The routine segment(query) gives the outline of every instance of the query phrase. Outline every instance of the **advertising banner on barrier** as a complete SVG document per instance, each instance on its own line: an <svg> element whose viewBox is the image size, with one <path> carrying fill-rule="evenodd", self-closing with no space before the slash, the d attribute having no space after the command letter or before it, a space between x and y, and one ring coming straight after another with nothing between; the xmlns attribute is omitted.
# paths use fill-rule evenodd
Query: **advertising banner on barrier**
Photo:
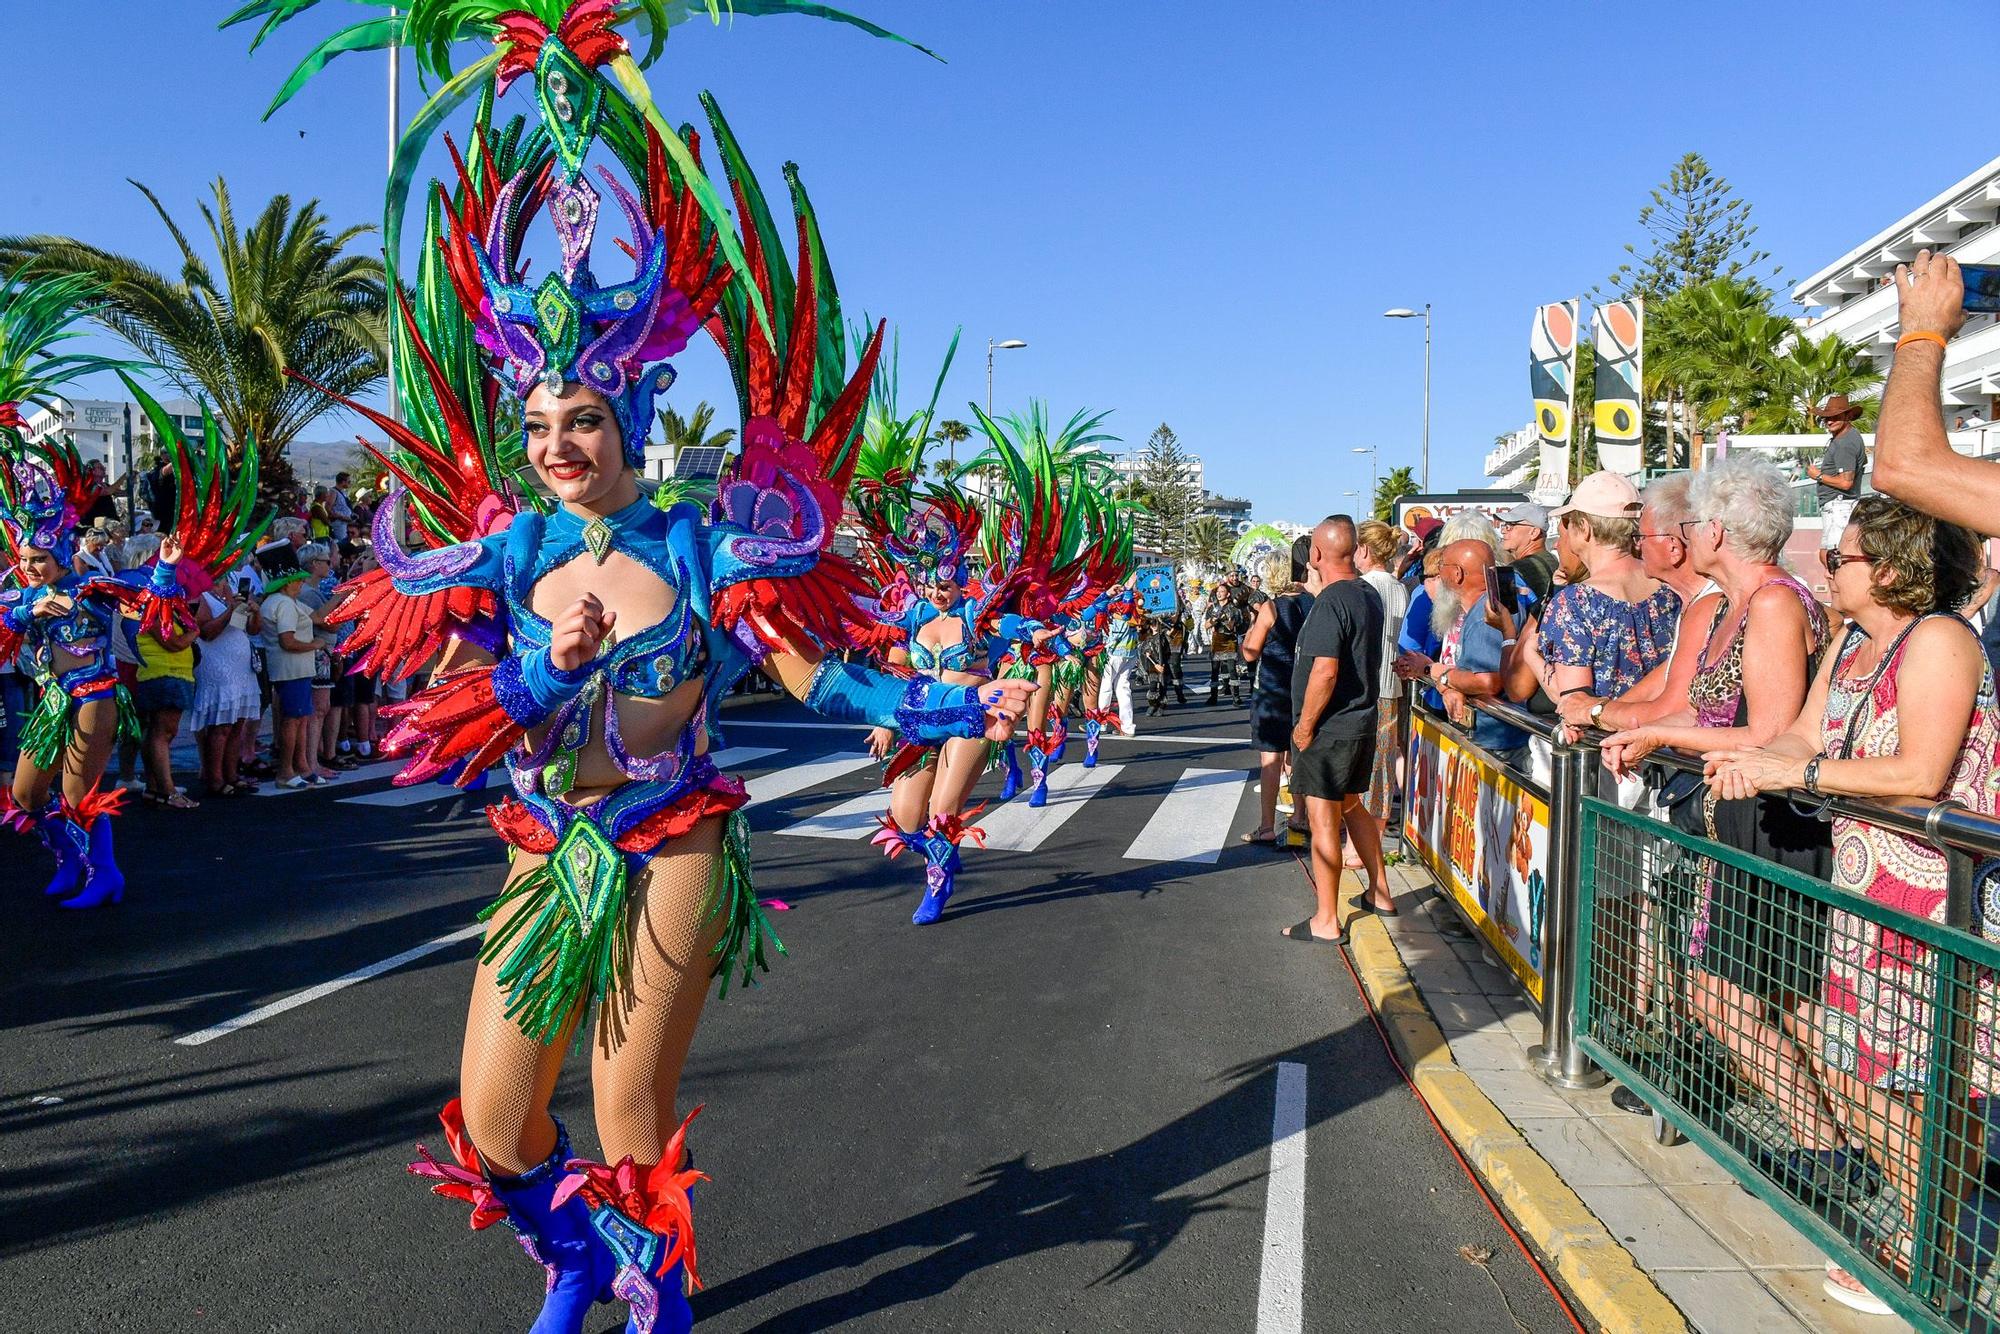
<svg viewBox="0 0 2000 1334"><path fill-rule="evenodd" d="M1541 932L1549 841L1549 815L1546 802L1431 719L1417 713L1412 716L1404 833L1407 844L1489 945L1539 1001L1542 997Z"/></svg>

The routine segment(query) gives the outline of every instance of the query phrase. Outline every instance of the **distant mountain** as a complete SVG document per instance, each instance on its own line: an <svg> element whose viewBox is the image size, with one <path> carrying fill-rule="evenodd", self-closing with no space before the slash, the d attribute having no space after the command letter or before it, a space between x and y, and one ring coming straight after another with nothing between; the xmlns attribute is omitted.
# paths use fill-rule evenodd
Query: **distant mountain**
<svg viewBox="0 0 2000 1334"><path fill-rule="evenodd" d="M302 484L328 484L339 471L357 471L365 456L361 445L353 436L344 440L312 441L296 440L287 448L287 456Z"/></svg>

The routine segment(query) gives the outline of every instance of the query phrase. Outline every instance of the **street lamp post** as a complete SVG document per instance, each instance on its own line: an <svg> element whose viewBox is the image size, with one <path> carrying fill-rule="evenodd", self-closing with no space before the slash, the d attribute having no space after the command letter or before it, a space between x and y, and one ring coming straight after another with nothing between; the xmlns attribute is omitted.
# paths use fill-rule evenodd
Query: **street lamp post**
<svg viewBox="0 0 2000 1334"><path fill-rule="evenodd" d="M1358 454L1366 454L1370 456L1371 462L1371 486L1368 493L1369 502L1371 505L1379 489L1379 446L1368 446L1366 447L1353 447L1351 452Z"/></svg>
<svg viewBox="0 0 2000 1334"><path fill-rule="evenodd" d="M388 46L388 171L393 179L401 127L400 94L400 46L393 43ZM395 354L395 325L396 294L390 291L387 295L389 312L389 337L387 345L388 414L392 420L401 421L400 393ZM388 256L388 272L393 282L399 256ZM392 21L399 17L401 7L392 5L388 14Z"/></svg>
<svg viewBox="0 0 2000 1334"><path fill-rule="evenodd" d="M1010 339L999 341L988 339L987 360L988 397L987 412L989 418L993 412L994 354L996 349L1019 349L1027 346L1024 340Z"/></svg>
<svg viewBox="0 0 2000 1334"><path fill-rule="evenodd" d="M1422 455L1422 482L1424 491L1428 493L1430 489L1429 466L1429 448L1431 401L1431 304L1427 302L1421 312L1407 308L1396 308L1383 312L1386 318L1416 318L1420 313L1424 321L1425 335L1424 407Z"/></svg>

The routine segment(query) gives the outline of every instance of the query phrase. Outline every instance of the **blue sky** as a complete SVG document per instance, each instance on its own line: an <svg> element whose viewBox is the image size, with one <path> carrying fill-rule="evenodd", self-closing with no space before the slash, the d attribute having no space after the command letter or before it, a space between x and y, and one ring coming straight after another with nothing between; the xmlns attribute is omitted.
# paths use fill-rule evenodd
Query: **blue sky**
<svg viewBox="0 0 2000 1334"><path fill-rule="evenodd" d="M1908 5L1885 31L1880 6L1855 3L1403 4L853 0L851 7L942 52L945 65L850 30L791 17L681 26L650 79L670 115L697 117L696 90L713 89L771 189L785 159L802 164L846 301L901 328L905 395L927 386L954 325L966 330L945 407L983 397L986 338L1028 339L998 361L999 409L1045 396L1056 414L1103 408L1132 448L1163 420L1207 460L1211 486L1253 499L1259 518L1313 519L1369 483L1357 445L1379 444L1384 468L1417 460L1421 417L1422 327L1379 317L1388 306L1435 304L1433 484L1477 484L1493 436L1528 420L1525 345L1532 306L1586 292L1618 263L1649 190L1683 151L1700 150L1754 206L1760 241L1791 276L1803 276L1993 156L2000 147L1962 82L1892 66L1918 33L1976 46L1992 34L1992 17L1973 4ZM226 175L244 213L277 191L319 198L338 221L378 219L385 135L380 59L345 57L267 124L257 118L309 38L289 32L249 60L243 33L213 30L226 2L115 0L9 5L9 45L37 75L0 80L0 232L63 232L163 263L172 253L162 227L124 178L145 180L187 225L210 178ZM727 399L712 348L686 353L675 397ZM363 10L326 0L311 37ZM330 418L308 434L331 439L353 423Z"/></svg>

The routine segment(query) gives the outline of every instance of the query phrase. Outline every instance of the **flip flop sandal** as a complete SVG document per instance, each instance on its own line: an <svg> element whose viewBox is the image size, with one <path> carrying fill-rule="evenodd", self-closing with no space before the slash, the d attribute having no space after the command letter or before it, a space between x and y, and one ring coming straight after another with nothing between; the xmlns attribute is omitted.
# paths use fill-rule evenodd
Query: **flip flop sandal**
<svg viewBox="0 0 2000 1334"><path fill-rule="evenodd" d="M1287 939L1303 943L1331 946L1343 945L1346 940L1346 932L1334 937L1318 937L1310 931L1310 918L1280 932Z"/></svg>
<svg viewBox="0 0 2000 1334"><path fill-rule="evenodd" d="M1354 907L1359 911L1373 914L1380 917L1397 917L1401 915L1399 911L1393 908L1386 909L1379 908L1369 903L1365 894L1356 896L1352 902Z"/></svg>
<svg viewBox="0 0 2000 1334"><path fill-rule="evenodd" d="M1260 829L1247 832L1239 837L1239 841L1246 844L1275 844L1277 840L1277 834L1275 830L1267 829Z"/></svg>

